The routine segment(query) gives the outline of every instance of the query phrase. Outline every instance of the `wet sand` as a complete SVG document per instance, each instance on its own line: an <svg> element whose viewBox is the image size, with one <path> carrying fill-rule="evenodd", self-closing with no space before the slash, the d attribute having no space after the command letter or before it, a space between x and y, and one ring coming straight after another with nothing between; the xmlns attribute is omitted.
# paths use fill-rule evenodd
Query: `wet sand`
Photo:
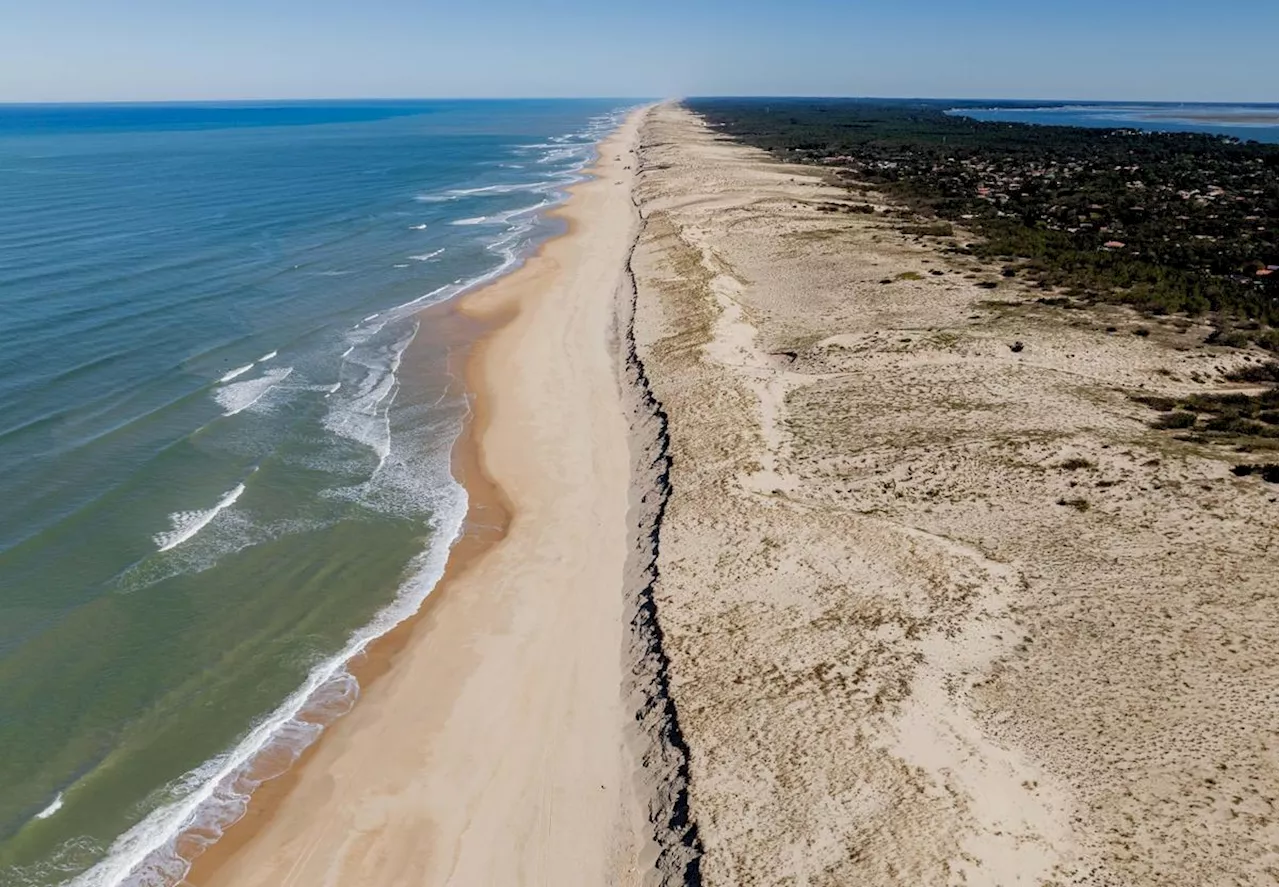
<svg viewBox="0 0 1280 887"><path fill-rule="evenodd" d="M362 667L362 698L353 711L333 725L291 773L260 790L249 815L201 859L187 880L200 885L253 885L448 883L556 884L628 882L633 876L644 816L633 792L634 758L627 748L628 713L622 696L625 604L620 590L627 561L630 453L612 346L615 300L635 233L627 151L636 129L635 116L602 145L600 163L555 214L566 222L567 233L547 243L522 269L459 301L456 311L490 328L466 359L465 383L474 396L475 414L457 452L459 472L471 498L467 536L454 550L446 577L419 617L382 640Z"/></svg>
<svg viewBox="0 0 1280 887"><path fill-rule="evenodd" d="M875 214L832 214L825 207L855 198L812 167L789 166L723 139L675 105L634 116L603 148L595 174L558 213L569 227L520 271L460 302L457 316L485 328L463 371L478 410L458 451L458 472L473 497L469 525L494 528L462 543L424 613L377 648L366 667L381 675L300 766L255 798L254 812L192 875L199 885L498 884L617 885L912 884L1246 884L1275 880L1275 487L1230 471L1238 453L1190 444L1156 428L1135 396L1238 389L1228 374L1257 356L1204 344L1208 327L1104 305L1065 313L984 266L902 232L896 207L867 189Z"/></svg>
<svg viewBox="0 0 1280 887"><path fill-rule="evenodd" d="M436 592L450 586L481 556L504 538L510 518L509 502L484 471L477 442L487 424L485 402L472 397L468 416L452 451L452 474L467 489L468 509L462 536L451 547L446 567ZM309 745L292 765L259 759L254 768L274 772L287 765L282 775L263 782L253 795L247 810L214 844L206 846L185 836L180 841L180 852L186 846L192 849L181 854L193 863L183 884L202 885L214 881L220 868L239 853L273 817L292 790L322 743ZM452 385L469 392L470 366L477 360L476 347L511 317L497 317L484 321L466 315L454 301L431 307L422 312L423 325L406 359L412 365L416 354L447 349ZM364 692L393 666L417 633L424 630L438 597L432 592L418 612L369 645L365 651L347 666Z"/></svg>

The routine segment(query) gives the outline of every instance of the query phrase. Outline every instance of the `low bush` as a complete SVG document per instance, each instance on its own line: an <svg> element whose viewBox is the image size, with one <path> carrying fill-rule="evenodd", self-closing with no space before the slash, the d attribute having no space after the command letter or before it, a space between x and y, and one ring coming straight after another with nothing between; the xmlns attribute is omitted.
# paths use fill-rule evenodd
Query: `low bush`
<svg viewBox="0 0 1280 887"><path fill-rule="evenodd" d="M1194 413L1178 410L1166 413L1151 423L1153 428L1164 429L1182 429L1194 427L1198 418Z"/></svg>
<svg viewBox="0 0 1280 887"><path fill-rule="evenodd" d="M1094 468L1094 463L1087 459L1079 457L1072 457L1063 461L1058 467L1064 470L1071 471L1082 469Z"/></svg>
<svg viewBox="0 0 1280 887"><path fill-rule="evenodd" d="M1070 507L1080 512L1087 511L1090 507L1090 503L1086 500L1082 498L1071 498L1073 499L1060 498L1057 502L1058 505Z"/></svg>
<svg viewBox="0 0 1280 887"><path fill-rule="evenodd" d="M1260 475L1263 480L1272 484L1280 482L1280 467L1275 463L1251 464L1246 463L1234 466L1231 470L1234 475L1242 477L1254 474Z"/></svg>
<svg viewBox="0 0 1280 887"><path fill-rule="evenodd" d="M903 234L918 236L954 237L954 230L952 224L945 222L904 226L899 229Z"/></svg>
<svg viewBox="0 0 1280 887"><path fill-rule="evenodd" d="M1268 361L1258 364L1247 364L1226 373L1225 378L1230 381L1248 383L1266 384L1280 382L1280 365L1275 361Z"/></svg>

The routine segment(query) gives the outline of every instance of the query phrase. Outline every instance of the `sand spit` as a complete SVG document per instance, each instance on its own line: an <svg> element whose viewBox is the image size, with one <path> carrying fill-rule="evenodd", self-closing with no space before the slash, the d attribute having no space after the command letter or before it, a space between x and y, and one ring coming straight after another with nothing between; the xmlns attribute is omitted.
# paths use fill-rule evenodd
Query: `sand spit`
<svg viewBox="0 0 1280 887"><path fill-rule="evenodd" d="M662 106L644 122L635 198L644 221L632 260L637 289L632 339L662 443L649 462L666 504L640 503L660 513L651 595L661 633L664 678L688 755L688 799L696 882L708 885L1198 885L1274 883L1276 876L1277 542L1275 486L1230 473L1231 454L1150 428L1152 412L1129 396L1212 390L1232 355L1201 346L1207 329L1158 324L1147 336L1129 334L1147 321L1120 309L1071 312L1037 303L1007 282L981 289L989 273L898 232L886 215L829 214L818 205L848 199L812 168L790 167L720 138L678 106Z"/></svg>
<svg viewBox="0 0 1280 887"><path fill-rule="evenodd" d="M476 345L465 370L477 411L470 431L479 466L509 512L506 534L441 584L387 671L367 688L355 709L328 731L269 814L199 883L223 885L599 885L682 884L697 865L698 844L685 804L683 747L665 689L665 664L648 594L652 579L654 525L660 514L661 439L652 406L618 375L628 371L625 319L635 295L625 266L640 223L631 194L638 113L602 144L593 179L576 187L559 214L569 227L520 270L463 300L459 310L497 327Z"/></svg>

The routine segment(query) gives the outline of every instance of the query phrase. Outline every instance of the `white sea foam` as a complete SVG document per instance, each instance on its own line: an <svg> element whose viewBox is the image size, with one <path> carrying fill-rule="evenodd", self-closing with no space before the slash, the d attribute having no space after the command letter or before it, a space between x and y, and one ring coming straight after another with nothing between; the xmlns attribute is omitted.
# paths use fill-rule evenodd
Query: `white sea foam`
<svg viewBox="0 0 1280 887"><path fill-rule="evenodd" d="M430 261L436 258L445 252L444 247L431 252L419 255L413 255L409 256L410 259L415 261L424 262Z"/></svg>
<svg viewBox="0 0 1280 887"><path fill-rule="evenodd" d="M460 197L493 194L498 195L503 194L546 190L550 186L550 182L541 181L529 183L516 183L498 184L472 188L454 189L446 193Z"/></svg>
<svg viewBox="0 0 1280 887"><path fill-rule="evenodd" d="M363 318L362 322L367 322L378 317L381 312L375 312Z"/></svg>
<svg viewBox="0 0 1280 887"><path fill-rule="evenodd" d="M41 820L48 819L61 809L63 805L63 793L59 792L51 803L41 811L35 815L34 819Z"/></svg>
<svg viewBox="0 0 1280 887"><path fill-rule="evenodd" d="M68 887L126 887L175 882L184 877L190 865L177 852L177 838L189 830L198 829L201 842L211 843L244 814L251 792L276 773L252 773L252 765L266 751L283 753L286 766L314 741L328 722L348 709L359 691L345 666L374 640L417 611L442 576L449 549L460 533L467 506L466 491L455 482L435 489L432 524L434 543L412 564L412 578L403 585L395 600L381 611L365 626L353 633L341 651L313 666L302 686L248 732L231 750L210 760L175 782L171 789L178 798L154 810L111 844L107 857L72 881Z"/></svg>
<svg viewBox="0 0 1280 887"><path fill-rule="evenodd" d="M253 368L256 363L250 363L234 369L221 376L219 383L225 383L232 380Z"/></svg>
<svg viewBox="0 0 1280 887"><path fill-rule="evenodd" d="M573 158L578 159L588 157L594 146L589 144L569 147L557 147L545 152L542 157L538 158L535 162L539 164L546 164Z"/></svg>
<svg viewBox="0 0 1280 887"><path fill-rule="evenodd" d="M530 182L504 183L466 188L456 188L441 192L419 195L413 199L419 202L432 203L450 202L470 197L498 196L516 193L543 193L555 190L576 180L578 169L551 172L548 178ZM516 146L515 150L538 149L543 151L543 156L534 161L538 164L543 165L557 161L572 158L582 159L588 157L593 145L587 144L568 147L558 144L540 143L535 145ZM524 169L527 164L519 163L500 163L501 168Z"/></svg>
<svg viewBox="0 0 1280 887"><path fill-rule="evenodd" d="M194 575L216 567L221 560L236 553L286 536L325 529L332 524L312 519L293 518L264 524L256 522L244 509L229 508L223 511L194 538L170 551L144 558L124 570L115 578L113 587L116 592L124 594L133 593L179 575Z"/></svg>
<svg viewBox="0 0 1280 887"><path fill-rule="evenodd" d="M264 355L257 360L258 363L265 362L271 360L277 356L278 352L274 350Z"/></svg>
<svg viewBox="0 0 1280 887"><path fill-rule="evenodd" d="M452 289L451 285L443 285L394 309L394 313L399 316L403 316L407 312L415 310L425 302L429 302L433 300L440 301L444 301L456 294L456 292L448 292ZM447 292L447 295L441 295Z"/></svg>
<svg viewBox="0 0 1280 887"><path fill-rule="evenodd" d="M232 416L252 406L261 400L264 396L292 373L293 367L270 368L263 376L249 380L227 384L215 390L214 395L215 399L223 408L225 416Z"/></svg>
<svg viewBox="0 0 1280 887"><path fill-rule="evenodd" d="M400 453L402 436L390 441L389 411L397 386L395 378L401 355L413 335L379 343L378 336L385 323L372 328L359 326L348 333L352 340L343 354L344 372L353 371L340 385L344 395L353 387L355 394L338 398L336 388L328 396L349 415L360 414L379 459L377 473L366 484L333 493L385 509L397 507L400 496L411 514L429 510L433 542L412 564L411 575L394 600L368 624L352 633L342 650L314 666L301 687L245 734L233 748L188 773L169 787L169 799L114 842L103 860L74 879L68 887L133 887L181 881L189 867L177 851L178 837L210 843L243 814L252 791L273 773L253 772L254 761L262 762L264 750L286 765L319 735L326 723L346 709L359 691L345 666L372 641L414 613L440 580L450 547L460 534L467 507L466 492L449 475L449 455L453 441L448 435L405 435L403 441L435 440L429 467ZM426 303L448 299L503 275L519 263L536 219L526 217L550 201L507 215L511 230L487 247L503 257L498 267L481 275L438 288L385 313L387 323L410 318ZM593 136L615 125L621 113L591 121L582 134ZM264 381L260 379L226 386L223 391ZM424 194L425 202L456 198ZM574 155L584 166L591 155ZM265 390L239 409L257 402ZM385 452L381 446L385 429Z"/></svg>
<svg viewBox="0 0 1280 887"><path fill-rule="evenodd" d="M410 267L408 263L398 263L391 266L397 269L402 269Z"/></svg>
<svg viewBox="0 0 1280 887"><path fill-rule="evenodd" d="M233 505L245 490L245 485L241 483L223 495L216 505L211 508L200 511L181 511L170 515L171 530L157 534L153 538L160 552L167 551L191 539L213 520L219 513Z"/></svg>
<svg viewBox="0 0 1280 887"><path fill-rule="evenodd" d="M341 382L327 384L312 384L289 386L285 386L292 390L299 391L322 392L327 394L331 394L337 391L341 386Z"/></svg>
<svg viewBox="0 0 1280 887"><path fill-rule="evenodd" d="M397 374L403 353L416 334L418 326L415 322L409 331L391 343L371 343L344 364L344 376L353 376L349 390L343 397L334 399L324 419L325 428L340 436L364 445L373 450L378 460L374 474L381 470L389 454L391 441L390 410L399 386Z"/></svg>
<svg viewBox="0 0 1280 887"><path fill-rule="evenodd" d="M554 203L550 198L535 204L504 211L490 215L455 220L449 223L456 226L493 225L509 224L515 219L532 214Z"/></svg>
<svg viewBox="0 0 1280 887"><path fill-rule="evenodd" d="M416 225L411 226L411 230L424 230L429 226L425 223L421 223Z"/></svg>

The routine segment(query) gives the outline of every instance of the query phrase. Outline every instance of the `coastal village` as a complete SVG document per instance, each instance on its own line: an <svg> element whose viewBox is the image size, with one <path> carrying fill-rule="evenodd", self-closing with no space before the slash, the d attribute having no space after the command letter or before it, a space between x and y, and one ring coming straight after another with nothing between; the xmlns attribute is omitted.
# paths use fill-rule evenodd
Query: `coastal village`
<svg viewBox="0 0 1280 887"><path fill-rule="evenodd" d="M943 114L942 104L864 102L836 107L855 122L834 127L828 108L807 112L792 107L764 116L716 120L726 133L743 136L789 160L830 166L856 192L869 186L886 191L926 216L955 222L983 238L983 242L959 247L987 259L1004 260L1012 274L1024 274L1043 286L1064 288L1081 298L1121 301L1155 313L1214 311L1243 322L1275 326L1278 276L1276 147L1218 136L983 123ZM1274 352L1275 334L1260 330L1259 345Z"/></svg>
<svg viewBox="0 0 1280 887"><path fill-rule="evenodd" d="M1008 281L1042 294L1036 302L1073 310L1108 302L1128 305L1154 320L1171 321L1170 332L1181 335L1199 322L1211 325L1198 344L1235 349L1215 373L1191 373L1191 384L1262 385L1260 389L1207 392L1185 399L1138 396L1139 401L1159 411L1152 425L1186 441L1275 458L1277 358L1277 170L1275 146L1200 134L1156 134L1127 130L1062 129L1047 136L1043 127L966 122L905 106L876 107L860 103L841 110L865 124L861 142L835 153L813 140L779 153L833 169L855 200L880 191L902 201L900 230L950 255L977 260ZM1275 483L1276 464L1248 461L1234 467L1239 475L1256 473ZM828 211L870 211L870 204L832 204ZM1147 325L1134 331L1148 336Z"/></svg>

